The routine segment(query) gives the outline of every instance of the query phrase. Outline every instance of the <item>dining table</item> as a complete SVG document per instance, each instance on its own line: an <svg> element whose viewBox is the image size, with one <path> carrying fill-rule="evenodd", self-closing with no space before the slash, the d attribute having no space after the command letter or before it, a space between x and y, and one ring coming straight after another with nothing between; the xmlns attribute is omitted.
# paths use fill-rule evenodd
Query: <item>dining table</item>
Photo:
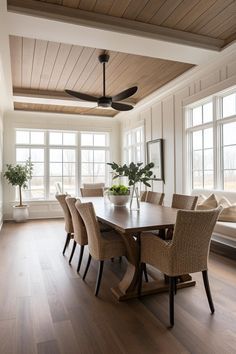
<svg viewBox="0 0 236 354"><path fill-rule="evenodd" d="M82 197L80 202L92 202L94 207L97 218L100 222L109 226L120 234L126 246L126 255L128 263L126 271L122 279L119 284L111 289L115 297L120 301L126 300L132 298L138 297L138 288L140 273L140 254L141 250L140 243L140 235L145 238L145 232L149 231L158 230L165 235L165 230L173 229L175 224L178 209L146 202L140 202L140 210L133 210L126 206L119 207L114 205L105 197ZM162 274L159 276L153 273L151 274L148 273L150 281L143 284L141 293L139 296L163 292L169 290L168 278ZM196 282L192 280L191 276L187 274L179 278L177 288L183 288L195 285Z"/></svg>

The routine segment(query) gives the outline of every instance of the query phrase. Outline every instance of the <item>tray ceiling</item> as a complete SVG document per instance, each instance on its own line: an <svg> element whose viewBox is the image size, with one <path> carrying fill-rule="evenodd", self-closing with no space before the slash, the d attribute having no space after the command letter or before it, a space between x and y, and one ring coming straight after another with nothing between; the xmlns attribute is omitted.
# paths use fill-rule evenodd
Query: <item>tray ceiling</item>
<svg viewBox="0 0 236 354"><path fill-rule="evenodd" d="M81 92L99 96L102 92L102 67L98 60L98 56L102 51L101 49L85 47L16 36L10 36L10 45L14 101L15 110L25 110L82 114L105 116L113 116L119 112L111 109L103 109L92 107L84 107L84 102L72 100L68 95L64 93L64 89L70 89ZM184 63L116 52L112 51L108 51L110 58L106 72L106 86L108 95L113 95L129 87L136 85L138 86L138 92L128 102L135 104L151 93L191 68L193 65ZM52 104L48 99L58 99L57 103ZM36 102L39 97L46 102ZM21 96L21 102L18 101Z"/></svg>

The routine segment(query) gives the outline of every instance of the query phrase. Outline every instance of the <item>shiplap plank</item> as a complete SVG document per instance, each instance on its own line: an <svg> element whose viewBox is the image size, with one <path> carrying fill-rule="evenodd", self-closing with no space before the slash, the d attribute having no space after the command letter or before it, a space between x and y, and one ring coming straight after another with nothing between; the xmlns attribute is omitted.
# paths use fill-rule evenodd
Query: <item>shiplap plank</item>
<svg viewBox="0 0 236 354"><path fill-rule="evenodd" d="M234 14L229 16L229 18L223 23L217 26L209 32L211 36L216 37L214 38L218 37L223 38L221 37L227 38L235 31L236 34L236 13Z"/></svg>
<svg viewBox="0 0 236 354"><path fill-rule="evenodd" d="M113 4L108 14L112 16L118 17L122 17L129 4L132 1L130 0L114 0L113 3Z"/></svg>
<svg viewBox="0 0 236 354"><path fill-rule="evenodd" d="M55 90L60 77L61 73L63 70L67 61L67 60L72 48L72 45L64 44L60 44L60 46L56 60L55 64L53 68L52 72L47 89L50 90Z"/></svg>
<svg viewBox="0 0 236 354"><path fill-rule="evenodd" d="M27 38L23 38L22 60L22 87L30 87L32 72L34 55L35 45L35 40L33 39Z"/></svg>
<svg viewBox="0 0 236 354"><path fill-rule="evenodd" d="M150 19L149 23L157 25L161 25L169 15L173 12L182 1L183 0L166 0L166 2L161 6L156 14Z"/></svg>
<svg viewBox="0 0 236 354"><path fill-rule="evenodd" d="M10 36L10 48L11 60L12 76L13 86L16 87L21 87L22 68L21 63L22 65L22 52L23 38L21 37L14 36Z"/></svg>
<svg viewBox="0 0 236 354"><path fill-rule="evenodd" d="M110 10L113 4L113 0L97 0L95 5L93 9L94 12L98 13L107 14Z"/></svg>
<svg viewBox="0 0 236 354"><path fill-rule="evenodd" d="M33 64L32 72L31 81L30 87L34 89L40 88L39 87L41 75L43 68L44 62L48 44L48 42L43 40L36 40L35 46L35 50Z"/></svg>
<svg viewBox="0 0 236 354"><path fill-rule="evenodd" d="M136 18L137 21L144 22L146 23L147 22L155 15L164 3L167 0L149 0L148 2Z"/></svg>
<svg viewBox="0 0 236 354"><path fill-rule="evenodd" d="M96 3L96 0L80 0L79 7L81 10L92 11Z"/></svg>
<svg viewBox="0 0 236 354"><path fill-rule="evenodd" d="M72 48L64 67L60 75L56 88L59 91L61 91L65 89L65 86L81 54L83 49L83 47L79 46L72 46Z"/></svg>
<svg viewBox="0 0 236 354"><path fill-rule="evenodd" d="M79 6L80 0L62 0L62 5L68 7L77 8Z"/></svg>
<svg viewBox="0 0 236 354"><path fill-rule="evenodd" d="M192 8L199 3L199 0L194 0L188 1L190 0L185 0L181 2L176 8L169 16L163 23L162 21L162 26L166 26L172 28L183 18L188 15L189 11L191 11Z"/></svg>
<svg viewBox="0 0 236 354"><path fill-rule="evenodd" d="M132 0L127 7L125 11L122 16L124 18L132 20L135 19L145 6L148 2L148 0Z"/></svg>
<svg viewBox="0 0 236 354"><path fill-rule="evenodd" d="M39 89L46 89L48 85L51 75L58 53L60 47L60 43L50 42L48 44L44 62L42 73L41 75Z"/></svg>

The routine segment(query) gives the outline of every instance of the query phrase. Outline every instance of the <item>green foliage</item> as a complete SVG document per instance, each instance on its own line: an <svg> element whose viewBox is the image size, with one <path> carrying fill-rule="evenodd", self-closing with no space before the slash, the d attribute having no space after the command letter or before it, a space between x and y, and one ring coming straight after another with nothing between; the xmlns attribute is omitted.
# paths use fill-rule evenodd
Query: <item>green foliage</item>
<svg viewBox="0 0 236 354"><path fill-rule="evenodd" d="M138 182L143 182L146 186L151 187L151 185L147 182L152 178L153 172L150 170L154 167L154 163L150 163L142 167L143 163L138 163L136 164L132 162L128 165L126 164L122 165L118 165L118 164L114 162L112 163L108 163L108 165L110 165L112 169L116 173L113 179L115 179L119 177L127 177L129 181L129 186L131 186Z"/></svg>
<svg viewBox="0 0 236 354"><path fill-rule="evenodd" d="M129 195L130 191L129 188L123 185L119 184L120 185L111 185L113 186L108 189L109 194L116 195Z"/></svg>
<svg viewBox="0 0 236 354"><path fill-rule="evenodd" d="M23 189L27 188L27 183L32 177L33 168L33 164L29 158L25 163L24 165L18 164L17 163L14 167L12 164L7 164L7 169L3 175L12 186L17 186L19 187L20 201L20 206L22 206L22 200L21 191L22 187Z"/></svg>

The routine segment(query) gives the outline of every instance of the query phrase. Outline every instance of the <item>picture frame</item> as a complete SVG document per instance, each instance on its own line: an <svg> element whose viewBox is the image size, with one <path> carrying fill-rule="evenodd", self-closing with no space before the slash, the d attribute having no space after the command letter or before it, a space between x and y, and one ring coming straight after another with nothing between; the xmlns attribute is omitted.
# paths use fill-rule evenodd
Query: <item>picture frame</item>
<svg viewBox="0 0 236 354"><path fill-rule="evenodd" d="M147 163L153 162L154 163L153 174L153 178L151 179L155 180L164 181L164 165L163 146L163 139L154 139L156 140L148 141L147 144Z"/></svg>

